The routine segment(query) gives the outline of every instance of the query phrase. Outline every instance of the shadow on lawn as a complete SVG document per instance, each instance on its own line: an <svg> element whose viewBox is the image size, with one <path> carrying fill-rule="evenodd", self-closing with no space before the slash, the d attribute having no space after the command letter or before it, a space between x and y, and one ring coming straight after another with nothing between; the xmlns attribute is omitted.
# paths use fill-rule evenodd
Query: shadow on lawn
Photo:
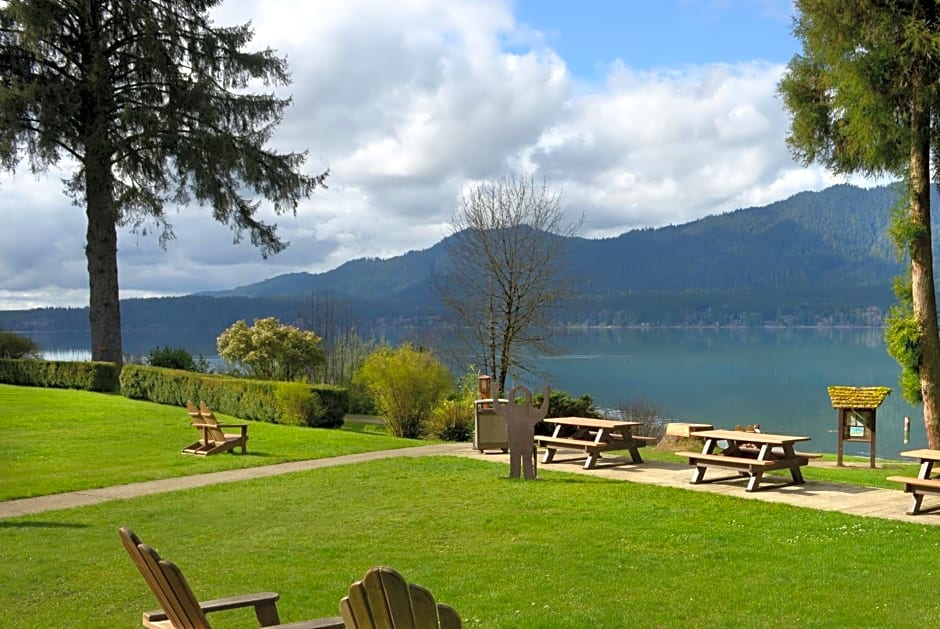
<svg viewBox="0 0 940 629"><path fill-rule="evenodd" d="M5 528L89 528L91 525L72 523L50 522L29 521L18 522L0 521L0 529Z"/></svg>

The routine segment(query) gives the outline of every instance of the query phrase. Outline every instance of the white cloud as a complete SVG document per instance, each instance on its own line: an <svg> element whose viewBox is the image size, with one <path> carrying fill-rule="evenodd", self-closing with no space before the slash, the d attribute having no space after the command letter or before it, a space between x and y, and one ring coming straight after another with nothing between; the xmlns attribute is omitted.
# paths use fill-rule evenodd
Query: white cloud
<svg viewBox="0 0 940 629"><path fill-rule="evenodd" d="M244 285L286 272L328 270L359 256L387 257L433 245L444 236L459 194L468 183L504 174L510 167L524 169L564 191L566 204L586 217L584 236L615 235L632 228L684 222L707 214L769 202L832 182L822 171L796 166L783 143L788 122L774 91L783 66L757 62L638 72L613 59L603 85L584 84L570 75L563 59L547 47L541 33L515 23L510 0L426 0L311 2L304 0L228 0L216 11L217 24L241 23L251 18L256 31L254 47L270 46L290 59L293 105L273 141L279 150L308 151L308 173L331 170L327 188L299 205L297 216L263 213L292 244L286 251L265 261L247 242L232 246L232 231L212 220L206 207L169 212L177 236L163 252L153 238L120 232L120 279L123 296L179 294ZM58 175L37 180L21 174L1 179L0 210L11 228L0 237L0 308L87 304L83 212L62 195Z"/></svg>

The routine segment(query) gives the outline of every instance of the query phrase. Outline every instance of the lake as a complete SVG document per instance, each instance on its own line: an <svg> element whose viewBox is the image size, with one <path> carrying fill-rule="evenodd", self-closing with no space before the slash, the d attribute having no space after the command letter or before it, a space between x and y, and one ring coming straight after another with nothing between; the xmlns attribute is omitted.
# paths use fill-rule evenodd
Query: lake
<svg viewBox="0 0 940 629"><path fill-rule="evenodd" d="M599 407L610 408L641 399L661 407L664 416L680 421L709 423L722 428L758 423L764 431L808 435L814 440L803 448L808 451L836 452L838 414L831 406L826 389L830 385L891 387L892 393L877 411L877 455L895 459L901 450L926 446L920 409L905 403L897 389L898 365L885 353L881 329L832 328L818 329L740 328L652 329L578 329L555 336L554 342L562 354L539 359L539 367L548 374L547 379L525 383L537 391L548 384L573 396L589 393ZM52 359L88 359L87 339L47 336L40 344ZM151 340L144 346L126 343L129 353L144 354L157 345L179 346L180 342ZM845 454L869 455L867 443L845 443ZM186 347L211 359L212 341ZM903 443L903 417L912 417L910 444Z"/></svg>
<svg viewBox="0 0 940 629"><path fill-rule="evenodd" d="M905 402L897 388L899 367L884 349L881 329L779 329L775 328L719 329L653 329L579 330L556 338L555 343L565 351L563 355L543 359L545 369L555 375L549 383L574 395L590 393L599 407L611 408L641 398L661 406L664 416L681 421L709 423L722 428L758 423L764 432L803 434L814 440L803 449L836 453L838 414L831 406L827 386L889 386L893 391L877 412L877 456L896 457L901 450L926 446L921 410ZM845 454L869 454L867 443L845 443ZM909 445L903 443L903 417L910 416L912 425Z"/></svg>

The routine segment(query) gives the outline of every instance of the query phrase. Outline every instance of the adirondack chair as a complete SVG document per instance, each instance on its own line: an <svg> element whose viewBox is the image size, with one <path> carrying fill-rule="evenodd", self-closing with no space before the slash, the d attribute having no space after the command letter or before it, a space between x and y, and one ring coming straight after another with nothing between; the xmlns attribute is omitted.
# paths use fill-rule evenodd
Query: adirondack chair
<svg viewBox="0 0 940 629"><path fill-rule="evenodd" d="M233 452L236 447L240 446L242 453L246 453L246 445L248 438L248 425L243 423L235 424L220 424L211 409L202 401L197 408L190 400L187 404L187 411L192 420L192 425L200 431L200 439L181 450L185 453L205 456L223 452ZM222 428L240 428L240 433L225 433Z"/></svg>
<svg viewBox="0 0 940 629"><path fill-rule="evenodd" d="M421 586L407 583L400 573L391 568L380 566L368 570L363 579L355 582L349 587L348 595L340 601L340 613L347 629L461 629L462 622L457 612L450 605L436 603L431 593Z"/></svg>
<svg viewBox="0 0 940 629"><path fill-rule="evenodd" d="M161 610L144 612L142 616L142 626L152 629L212 629L206 615L213 612L249 607L253 607L260 627L288 629L343 629L344 623L339 616L281 625L276 605L279 595L273 592L262 592L199 602L193 593L180 569L171 562L160 558L156 550L141 541L133 531L122 527L119 532L123 545L161 606Z"/></svg>

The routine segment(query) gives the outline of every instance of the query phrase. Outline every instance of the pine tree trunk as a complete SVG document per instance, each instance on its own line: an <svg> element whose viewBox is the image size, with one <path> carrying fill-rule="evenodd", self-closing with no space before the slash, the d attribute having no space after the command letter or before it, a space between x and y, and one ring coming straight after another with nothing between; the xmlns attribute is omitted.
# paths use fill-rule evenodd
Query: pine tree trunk
<svg viewBox="0 0 940 629"><path fill-rule="evenodd" d="M940 336L938 332L937 311L933 269L930 209L930 181L929 162L930 150L929 127L929 111L922 99L916 98L912 108L911 189L910 221L922 228L911 246L912 291L914 314L922 332L921 349L921 359L919 371L925 430L929 448L940 448L940 402L938 388L940 384Z"/></svg>
<svg viewBox="0 0 940 629"><path fill-rule="evenodd" d="M89 311L92 360L112 362L121 365L123 358L117 260L117 217L113 195L113 183L108 156L95 156L91 149L86 156L85 174L87 214L86 253L90 292Z"/></svg>

